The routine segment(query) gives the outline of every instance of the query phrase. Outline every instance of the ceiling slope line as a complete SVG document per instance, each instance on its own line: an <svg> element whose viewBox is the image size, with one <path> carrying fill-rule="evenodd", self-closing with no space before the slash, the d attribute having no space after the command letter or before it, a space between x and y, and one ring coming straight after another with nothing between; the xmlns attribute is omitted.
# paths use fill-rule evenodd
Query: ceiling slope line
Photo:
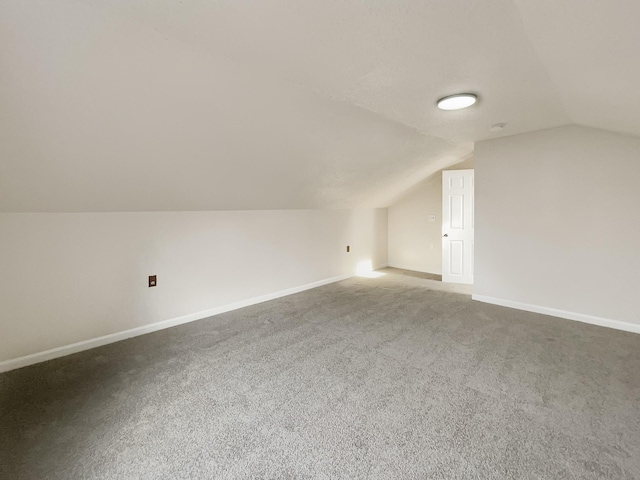
<svg viewBox="0 0 640 480"><path fill-rule="evenodd" d="M263 69L248 61L243 61L225 52L215 53L208 49L200 46L196 43L171 34L155 25L147 24L145 24L145 30L160 38L173 41L183 45L196 54L214 61L228 64L239 72L254 78L259 78L274 85L280 85L289 86L323 100L329 101L334 105L346 106L356 111L364 113L373 118L377 118L402 129L407 132L417 134L423 137L444 142L454 148L460 145L450 140L430 133L410 124L403 122L354 102L337 98L333 95L327 94L300 81L283 75L279 72ZM94 3L90 7L117 20L117 15L109 14L106 9L99 9ZM140 28L140 23L136 23L136 28Z"/></svg>
<svg viewBox="0 0 640 480"><path fill-rule="evenodd" d="M544 73L553 89L556 98L555 99L560 106L562 111L569 120L571 124L576 124L575 119L570 113L562 95L559 93L560 89L553 75L551 75L549 67L547 63L543 61L539 50L532 38L532 34L525 21L520 0L512 0L516 12L517 12L521 27L525 37L541 69Z"/></svg>

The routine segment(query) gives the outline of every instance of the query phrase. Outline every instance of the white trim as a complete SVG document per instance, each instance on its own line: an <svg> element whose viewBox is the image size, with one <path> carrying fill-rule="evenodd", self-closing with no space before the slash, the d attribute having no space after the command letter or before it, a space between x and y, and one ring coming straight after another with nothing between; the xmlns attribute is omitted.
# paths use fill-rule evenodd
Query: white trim
<svg viewBox="0 0 640 480"><path fill-rule="evenodd" d="M86 350L164 329L206 318L223 313L297 293L307 290L353 277L353 274L346 274L291 288L236 302L178 317L103 336L47 350L0 362L0 373L61 357Z"/></svg>
<svg viewBox="0 0 640 480"><path fill-rule="evenodd" d="M632 323L568 311L503 299L482 295L473 294L472 299L478 301L526 311L548 315L595 325L636 333L640 333L640 325Z"/></svg>
<svg viewBox="0 0 640 480"><path fill-rule="evenodd" d="M427 271L422 269L418 269L417 270L415 266L404 266L400 264L396 263L392 264L388 264L387 267L395 268L405 270L432 275L437 275L442 276L441 272L437 273L433 271Z"/></svg>

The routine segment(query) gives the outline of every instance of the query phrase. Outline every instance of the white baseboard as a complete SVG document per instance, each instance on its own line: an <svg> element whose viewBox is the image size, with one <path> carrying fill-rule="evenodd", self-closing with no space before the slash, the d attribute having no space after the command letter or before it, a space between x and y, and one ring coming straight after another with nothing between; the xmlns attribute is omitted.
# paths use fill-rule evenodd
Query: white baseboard
<svg viewBox="0 0 640 480"><path fill-rule="evenodd" d="M635 324L627 322L568 311L503 299L488 296L473 294L472 299L478 301L526 311L548 315L595 325L636 333L640 333L640 324Z"/></svg>
<svg viewBox="0 0 640 480"><path fill-rule="evenodd" d="M256 297L198 312L111 334L59 347L0 362L0 373L16 369L79 352L145 334L206 318L223 313L297 293L324 285L350 278L354 275L348 274L330 278Z"/></svg>
<svg viewBox="0 0 640 480"><path fill-rule="evenodd" d="M431 275L442 275L441 271L439 273L431 271L427 271L422 269L417 269L416 267L399 264L389 264L386 266L393 268L421 273L425 273Z"/></svg>

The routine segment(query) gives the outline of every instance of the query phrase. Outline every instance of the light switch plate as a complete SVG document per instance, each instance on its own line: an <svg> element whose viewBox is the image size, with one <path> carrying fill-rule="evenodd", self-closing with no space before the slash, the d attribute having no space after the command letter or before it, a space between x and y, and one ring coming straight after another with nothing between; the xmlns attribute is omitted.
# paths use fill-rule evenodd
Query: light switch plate
<svg viewBox="0 0 640 480"><path fill-rule="evenodd" d="M430 223L434 223L436 220L436 214L429 214L428 216L428 220Z"/></svg>

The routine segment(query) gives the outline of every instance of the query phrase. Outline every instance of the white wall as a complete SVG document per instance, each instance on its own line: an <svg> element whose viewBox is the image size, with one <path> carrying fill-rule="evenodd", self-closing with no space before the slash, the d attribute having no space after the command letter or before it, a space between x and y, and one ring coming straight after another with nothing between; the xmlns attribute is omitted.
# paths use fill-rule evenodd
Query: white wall
<svg viewBox="0 0 640 480"><path fill-rule="evenodd" d="M476 218L474 298L640 332L640 139L582 127L572 126L476 143L475 150Z"/></svg>
<svg viewBox="0 0 640 480"><path fill-rule="evenodd" d="M387 264L387 209L317 210L117 213L0 213L0 362L62 346L155 323L354 272L360 262L371 260L374 266ZM158 274L158 287L147 288L147 276ZM351 245L351 253L346 253L346 245Z"/></svg>
<svg viewBox="0 0 640 480"><path fill-rule="evenodd" d="M429 273L442 274L442 247L441 243L442 209L442 169L407 192L408 193L388 208L389 228L389 265L394 267ZM446 168L448 170L469 169L473 168L473 158ZM429 214L436 214L436 223L428 222Z"/></svg>

